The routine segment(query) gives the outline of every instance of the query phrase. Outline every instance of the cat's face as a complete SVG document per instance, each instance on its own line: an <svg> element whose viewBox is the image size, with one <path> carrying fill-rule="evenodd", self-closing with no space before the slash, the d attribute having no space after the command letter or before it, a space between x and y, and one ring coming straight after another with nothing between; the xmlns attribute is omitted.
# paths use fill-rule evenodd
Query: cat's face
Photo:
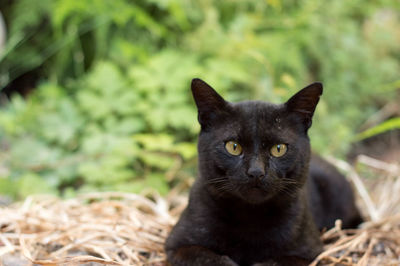
<svg viewBox="0 0 400 266"><path fill-rule="evenodd" d="M232 103L227 102L205 83L198 79L192 81L192 90L199 112L199 121L202 127L198 142L200 176L210 192L222 196L227 195L240 198L250 203L261 203L277 196L284 197L293 197L300 187L304 185L307 174L310 155L310 146L307 131L311 124L311 119L319 98L322 93L322 87L321 83L315 83L305 88L294 96L285 104L277 105L261 101Z"/></svg>

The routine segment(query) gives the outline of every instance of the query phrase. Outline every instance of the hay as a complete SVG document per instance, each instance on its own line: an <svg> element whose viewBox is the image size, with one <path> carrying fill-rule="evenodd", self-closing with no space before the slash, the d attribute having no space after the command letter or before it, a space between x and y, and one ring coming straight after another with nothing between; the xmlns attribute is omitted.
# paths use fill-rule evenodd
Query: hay
<svg viewBox="0 0 400 266"><path fill-rule="evenodd" d="M89 265L165 265L166 256L163 250L163 242L186 204L186 198L175 194L165 198L157 196L148 197L124 193L93 193L66 200L61 200L55 197L29 197L24 202L0 208L0 264L5 265ZM354 230L342 230L338 220L336 226L322 235L326 250L310 265L400 265L400 173L398 165L389 165L364 156L359 159L360 163L380 176L380 181L369 185L360 178L356 170L342 161L330 160L337 166L349 172L352 181L358 178L356 186L358 192L362 191L360 199L361 208L365 211L364 215L373 221L364 223L361 229Z"/></svg>
<svg viewBox="0 0 400 266"><path fill-rule="evenodd" d="M340 221L337 221L336 226L322 235L322 239L325 244L325 251L319 255L315 261L311 265L361 265L400 265L400 215L396 215L382 220L378 222L365 223L362 229L353 230L341 230Z"/></svg>
<svg viewBox="0 0 400 266"><path fill-rule="evenodd" d="M370 221L363 224L360 229L354 230L341 230L340 225L340 221L337 221L336 226L321 236L325 244L325 251L319 255L311 265L356 265L360 266L373 265L400 265L400 165L383 162L364 155L359 155L355 161L356 169L345 162L334 158L327 159L338 168L346 172L349 179L353 184L356 190L358 197L358 204L365 217ZM360 173L366 173L374 177L366 178L361 178Z"/></svg>
<svg viewBox="0 0 400 266"><path fill-rule="evenodd" d="M53 197L28 197L24 203L0 209L0 258L9 253L21 254L33 264L46 265L78 265L89 262L108 265L163 265L165 261L165 255L163 251L163 243L179 214L185 206L185 199L175 196L173 200L153 196L152 200L143 196L121 193L94 193L63 201Z"/></svg>

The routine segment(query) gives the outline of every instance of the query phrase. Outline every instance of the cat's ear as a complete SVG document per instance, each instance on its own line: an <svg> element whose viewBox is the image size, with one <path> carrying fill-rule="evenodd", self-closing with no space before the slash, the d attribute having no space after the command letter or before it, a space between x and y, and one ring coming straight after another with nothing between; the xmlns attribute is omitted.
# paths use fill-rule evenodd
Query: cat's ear
<svg viewBox="0 0 400 266"><path fill-rule="evenodd" d="M204 127L211 125L212 121L219 115L225 111L226 111L228 104L212 87L205 82L200 79L196 78L192 80L191 87L192 93L196 104L198 109L198 119L200 124Z"/></svg>
<svg viewBox="0 0 400 266"><path fill-rule="evenodd" d="M301 118L305 125L307 130L311 125L312 121L312 117L323 91L323 86L321 82L316 82L309 85L298 92L293 96L285 103L286 107L289 112L295 113Z"/></svg>

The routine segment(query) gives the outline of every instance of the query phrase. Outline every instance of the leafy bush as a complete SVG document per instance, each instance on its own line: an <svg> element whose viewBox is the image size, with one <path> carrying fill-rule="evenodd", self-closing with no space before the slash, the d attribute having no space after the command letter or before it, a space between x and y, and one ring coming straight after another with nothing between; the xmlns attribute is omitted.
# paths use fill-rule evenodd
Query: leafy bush
<svg viewBox="0 0 400 266"><path fill-rule="evenodd" d="M331 2L311 1L194 1L172 0L164 1L94 0L80 1L58 0L47 1L17 0L10 6L6 16L10 26L7 47L0 56L0 81L3 86L27 71L36 70L42 77L40 85L26 100L17 95L0 111L0 181L4 193L22 197L33 192L62 192L69 196L75 190L114 190L139 191L152 187L164 194L177 181L195 175L197 121L189 87L191 77L202 77L229 100L262 99L277 102L285 100L297 90L313 80L323 80L325 90L311 134L315 150L324 153L344 154L359 125L383 103L392 97L400 68L400 62L398 1L335 1Z"/></svg>

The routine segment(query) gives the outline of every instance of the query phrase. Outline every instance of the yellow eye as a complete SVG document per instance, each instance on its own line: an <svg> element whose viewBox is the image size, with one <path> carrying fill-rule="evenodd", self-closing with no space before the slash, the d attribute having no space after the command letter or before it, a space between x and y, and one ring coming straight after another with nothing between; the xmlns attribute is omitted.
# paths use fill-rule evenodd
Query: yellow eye
<svg viewBox="0 0 400 266"><path fill-rule="evenodd" d="M275 157L280 157L284 155L285 153L286 155L287 149L287 145L285 144L276 144L278 145L274 145L270 150L271 155Z"/></svg>
<svg viewBox="0 0 400 266"><path fill-rule="evenodd" d="M234 141L227 141L225 145L225 149L232 155L237 156L241 154L242 153L242 149L241 145Z"/></svg>

